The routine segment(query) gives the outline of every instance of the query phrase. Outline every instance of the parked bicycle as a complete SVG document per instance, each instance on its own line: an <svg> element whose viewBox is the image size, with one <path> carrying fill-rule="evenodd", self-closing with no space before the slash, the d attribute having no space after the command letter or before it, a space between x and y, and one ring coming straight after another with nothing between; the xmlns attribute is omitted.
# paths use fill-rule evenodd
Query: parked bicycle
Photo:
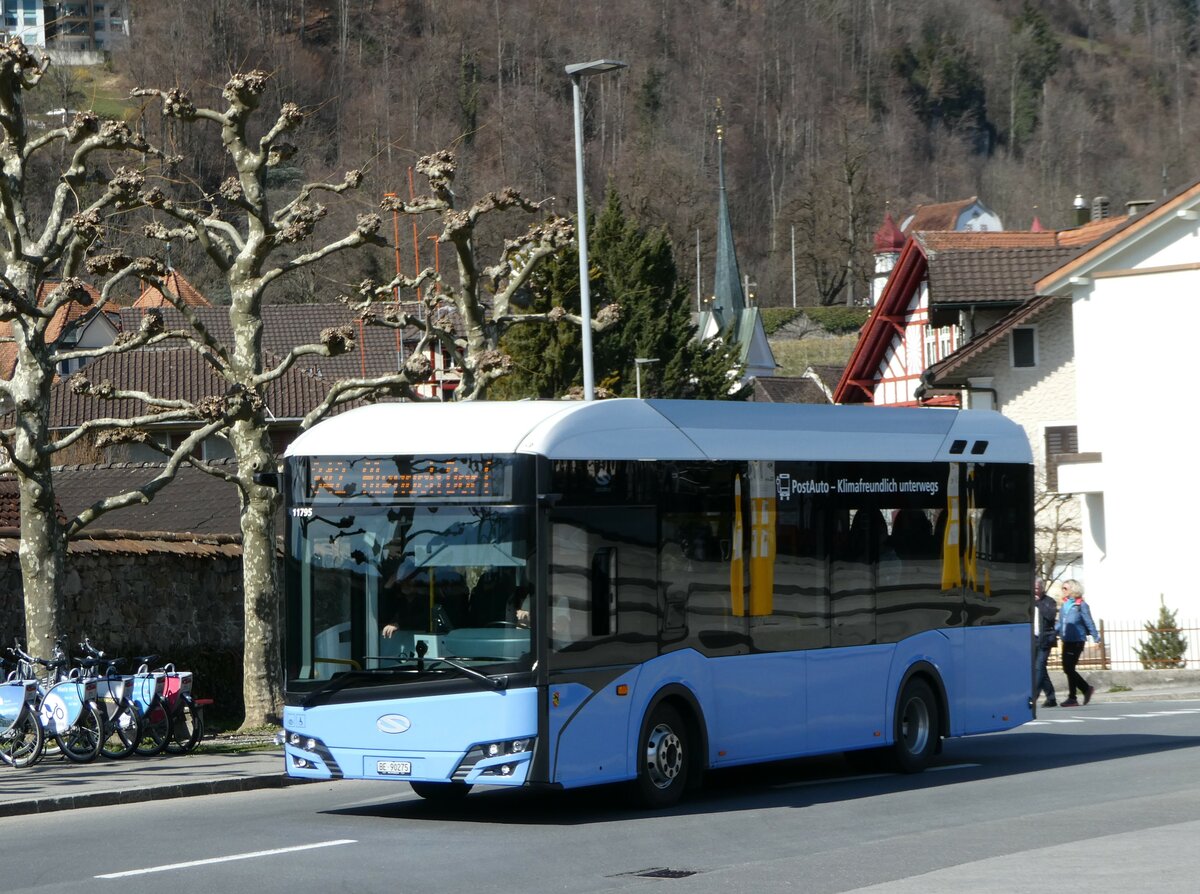
<svg viewBox="0 0 1200 894"><path fill-rule="evenodd" d="M56 643L52 659L46 659L29 655L15 642L12 652L20 660L18 672L25 675L22 679L32 679L38 684L38 705L39 717L44 731L53 737L54 747L46 746L44 753L48 755L60 753L72 761L82 763L94 760L101 753L105 724L105 714L97 702L97 688L94 680L80 680L69 675L67 657L60 643ZM35 666L46 668L47 681L37 680Z"/></svg>
<svg viewBox="0 0 1200 894"><path fill-rule="evenodd" d="M78 646L86 655L76 660L80 680L94 680L96 684L97 700L106 715L100 754L110 758L123 758L133 754L139 743L142 733L141 713L131 696L134 686L134 678L120 673L119 666L125 659L111 657L97 649L86 636Z"/></svg>
<svg viewBox="0 0 1200 894"><path fill-rule="evenodd" d="M183 753L192 751L203 737L204 726L202 704L191 694L193 674L188 671L177 671L173 664L168 663L152 673L161 673L163 677L162 701L165 705L170 725L164 748L169 753ZM134 659L139 665L139 674L151 674L149 668L159 660L158 655L148 655Z"/></svg>
<svg viewBox="0 0 1200 894"><path fill-rule="evenodd" d="M37 707L38 689L36 680L20 679L16 676L18 671L15 666L10 670L7 661L0 655L0 670L5 681L0 683L0 761L18 768L30 766L41 758L45 743L45 734L39 718Z"/></svg>
<svg viewBox="0 0 1200 894"><path fill-rule="evenodd" d="M135 751L140 756L152 756L161 753L169 743L172 731L171 714L164 697L166 685L166 673L162 671L149 671L148 666L157 656L141 656L133 659L139 670L133 675L130 696L140 713L141 731Z"/></svg>

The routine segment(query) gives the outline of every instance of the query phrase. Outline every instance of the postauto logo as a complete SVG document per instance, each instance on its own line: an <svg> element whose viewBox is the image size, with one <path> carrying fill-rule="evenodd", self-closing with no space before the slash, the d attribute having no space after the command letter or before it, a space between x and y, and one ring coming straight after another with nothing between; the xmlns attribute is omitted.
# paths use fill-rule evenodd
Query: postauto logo
<svg viewBox="0 0 1200 894"><path fill-rule="evenodd" d="M407 717L397 714L387 714L378 718L376 722L377 729L382 733L389 734L400 734L408 731L411 727L411 721Z"/></svg>

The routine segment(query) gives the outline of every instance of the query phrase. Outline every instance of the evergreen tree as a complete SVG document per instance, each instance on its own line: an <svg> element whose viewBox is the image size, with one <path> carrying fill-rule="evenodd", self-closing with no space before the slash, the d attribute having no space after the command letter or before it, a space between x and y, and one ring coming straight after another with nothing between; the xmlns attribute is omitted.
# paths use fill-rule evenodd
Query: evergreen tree
<svg viewBox="0 0 1200 894"><path fill-rule="evenodd" d="M1187 647L1187 639L1182 636L1176 621L1176 612L1167 609L1160 593L1160 611L1157 619L1144 625L1148 638L1140 642L1134 650L1145 669L1180 668L1186 665L1184 657Z"/></svg>
<svg viewBox="0 0 1200 894"><path fill-rule="evenodd" d="M698 343L685 286L680 282L670 240L663 230L645 230L626 215L617 193L610 188L598 218L589 224L589 255L593 308L616 304L620 310L620 321L599 333L593 342L597 390L616 396L635 397L637 376L635 358L652 358L657 361L641 368L643 397L698 398L716 399L743 396L743 392L730 393L740 363L732 350L722 342ZM510 399L526 397L561 397L582 378L579 327L566 323L512 326L503 343L512 360L512 372L495 386L492 395ZM555 306L579 312L578 252L573 245L547 261L530 279L529 312L545 313Z"/></svg>

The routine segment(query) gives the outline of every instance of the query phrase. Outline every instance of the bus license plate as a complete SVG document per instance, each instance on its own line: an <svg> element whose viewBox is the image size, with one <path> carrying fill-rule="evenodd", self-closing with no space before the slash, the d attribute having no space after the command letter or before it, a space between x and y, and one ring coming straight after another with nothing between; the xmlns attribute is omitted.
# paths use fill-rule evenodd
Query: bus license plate
<svg viewBox="0 0 1200 894"><path fill-rule="evenodd" d="M377 771L378 775L410 776L412 771L411 761L383 760L377 761Z"/></svg>

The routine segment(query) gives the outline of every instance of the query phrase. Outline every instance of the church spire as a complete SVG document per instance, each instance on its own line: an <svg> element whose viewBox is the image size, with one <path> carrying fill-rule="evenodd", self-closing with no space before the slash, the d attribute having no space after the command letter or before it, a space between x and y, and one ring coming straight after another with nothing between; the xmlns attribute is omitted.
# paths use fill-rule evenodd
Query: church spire
<svg viewBox="0 0 1200 894"><path fill-rule="evenodd" d="M731 326L736 329L745 304L741 278L736 256L727 198L723 157L724 133L724 111L718 98L715 116L717 124L716 130L719 189L719 200L716 239L716 265L711 309L721 330Z"/></svg>

